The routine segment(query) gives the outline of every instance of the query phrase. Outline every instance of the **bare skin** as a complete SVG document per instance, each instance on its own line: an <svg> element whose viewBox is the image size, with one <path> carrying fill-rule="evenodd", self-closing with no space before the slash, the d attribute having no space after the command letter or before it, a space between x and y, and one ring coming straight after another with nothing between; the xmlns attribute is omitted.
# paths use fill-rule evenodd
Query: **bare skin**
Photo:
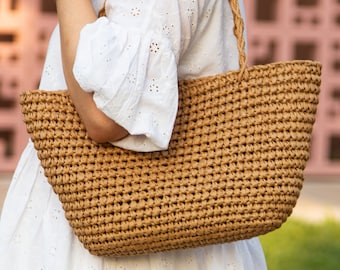
<svg viewBox="0 0 340 270"><path fill-rule="evenodd" d="M77 82L73 74L73 67L81 29L87 24L93 22L97 19L97 15L94 10L90 0L56 0L57 12L60 26L61 44L63 67L65 78L70 94L72 100L85 126L90 137L98 143L118 141L128 135L128 132L122 127L109 118L97 108L93 100L93 94L83 91Z"/></svg>

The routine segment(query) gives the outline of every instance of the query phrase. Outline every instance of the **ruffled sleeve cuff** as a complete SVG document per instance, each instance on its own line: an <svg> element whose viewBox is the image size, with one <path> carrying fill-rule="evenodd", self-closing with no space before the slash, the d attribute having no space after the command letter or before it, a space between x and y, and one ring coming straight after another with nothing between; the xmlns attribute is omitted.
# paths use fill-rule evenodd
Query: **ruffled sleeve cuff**
<svg viewBox="0 0 340 270"><path fill-rule="evenodd" d="M87 25L82 29L76 55L73 71L76 79L83 90L94 93L94 100L98 108L117 123L126 129L130 135L122 140L112 144L135 151L152 151L163 150L167 148L170 140L177 111L178 102L177 69L176 60L169 40L151 32L143 33L133 29L127 30L109 21L105 16L95 22Z"/></svg>

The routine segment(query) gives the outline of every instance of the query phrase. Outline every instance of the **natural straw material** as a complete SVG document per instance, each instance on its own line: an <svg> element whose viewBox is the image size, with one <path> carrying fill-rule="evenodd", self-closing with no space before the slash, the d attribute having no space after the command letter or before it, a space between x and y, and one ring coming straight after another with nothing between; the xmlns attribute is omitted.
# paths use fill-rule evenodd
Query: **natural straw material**
<svg viewBox="0 0 340 270"><path fill-rule="evenodd" d="M168 151L148 153L138 153L118 148L108 144L98 144L89 139L71 102L67 91L28 91L21 96L21 104L26 124L49 182L60 198L68 220L78 238L92 254L117 256L139 254L194 247L246 239L266 233L280 227L290 214L297 201L303 182L303 173L309 154L311 135L317 107L320 84L321 64L310 61L292 61L245 68L243 26L236 1L230 1L234 15L236 29L235 33L240 46L240 70L206 78L179 82L179 110L171 142Z"/></svg>

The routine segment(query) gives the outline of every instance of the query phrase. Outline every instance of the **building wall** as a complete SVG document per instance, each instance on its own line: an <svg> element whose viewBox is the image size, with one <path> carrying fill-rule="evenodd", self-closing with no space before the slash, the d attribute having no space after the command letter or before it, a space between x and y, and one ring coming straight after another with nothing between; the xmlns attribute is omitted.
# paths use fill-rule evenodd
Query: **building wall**
<svg viewBox="0 0 340 270"><path fill-rule="evenodd" d="M282 61L294 59L308 59L320 61L323 65L322 85L316 123L314 127L311 157L305 173L310 175L327 174L340 175L340 38L340 0L245 0L248 26L249 64L261 64L276 61Z"/></svg>
<svg viewBox="0 0 340 270"><path fill-rule="evenodd" d="M321 97L316 124L314 130L310 161L305 174L340 175L340 39L340 0L244 0L246 6L249 50L248 61L250 65L295 59L311 59L321 61L323 65L323 76ZM12 172L28 139L22 120L18 99L20 92L37 87L39 81L49 37L56 23L54 0L0 0L0 172Z"/></svg>
<svg viewBox="0 0 340 270"><path fill-rule="evenodd" d="M27 142L28 137L24 126L22 120L18 99L20 92L38 87L39 80L49 36L56 22L56 18L53 12L55 8L53 0L0 0L0 172L8 172L13 171L20 155Z"/></svg>

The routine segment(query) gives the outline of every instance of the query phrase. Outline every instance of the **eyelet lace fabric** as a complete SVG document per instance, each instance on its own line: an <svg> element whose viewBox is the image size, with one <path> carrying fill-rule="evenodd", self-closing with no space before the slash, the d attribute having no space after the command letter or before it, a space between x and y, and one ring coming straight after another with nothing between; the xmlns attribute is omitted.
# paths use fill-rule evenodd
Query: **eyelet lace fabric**
<svg viewBox="0 0 340 270"><path fill-rule="evenodd" d="M237 48L233 32L233 20L227 0L187 0L159 1L130 0L122 1L106 0L107 18L102 18L83 28L78 47L74 70L75 77L85 91L93 92L96 104L103 112L126 128L132 134L114 145L137 151L151 151L167 148L177 110L178 79L189 79L212 75L238 68ZM79 270L148 269L215 269L234 269L259 270L266 269L262 248L257 238L226 244L139 256L115 258L93 256L88 253L73 234L65 218L61 204L45 177L35 150L30 141L23 153L16 170L3 208L0 223L0 269ZM66 89L61 62L58 26L52 34L39 89L53 90ZM103 1L96 0L92 2L97 11L103 5Z"/></svg>

